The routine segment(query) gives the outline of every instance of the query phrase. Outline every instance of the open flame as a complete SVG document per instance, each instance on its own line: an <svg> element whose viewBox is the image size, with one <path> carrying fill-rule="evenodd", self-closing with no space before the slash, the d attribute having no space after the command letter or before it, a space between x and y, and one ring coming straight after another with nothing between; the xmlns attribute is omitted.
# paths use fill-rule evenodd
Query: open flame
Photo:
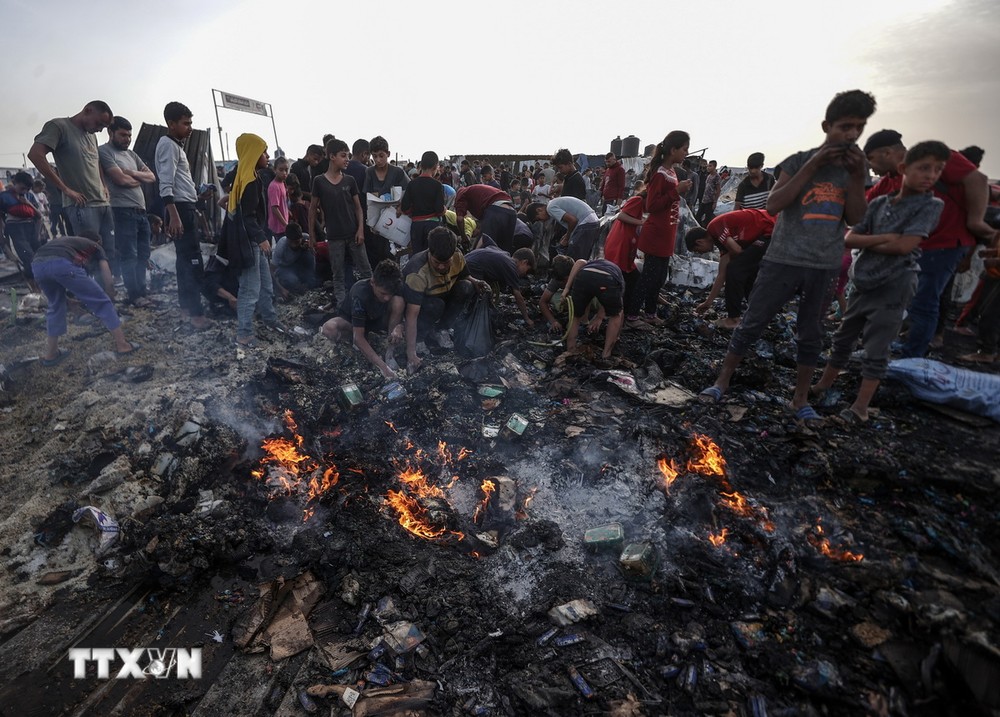
<svg viewBox="0 0 1000 717"><path fill-rule="evenodd" d="M290 409L284 412L284 424L292 438L280 437L263 439L261 447L265 454L251 473L254 477L264 482L272 499L279 496L305 493L307 504L302 518L305 522L315 513L315 502L338 483L340 475L335 466L324 467L304 450L304 437L298 433L298 426Z"/></svg>
<svg viewBox="0 0 1000 717"><path fill-rule="evenodd" d="M847 562L860 562L864 558L863 554L855 553L848 550L833 547L827 537L819 519L818 518L817 524L813 530L806 535L807 541L820 553L830 559Z"/></svg>
<svg viewBox="0 0 1000 717"><path fill-rule="evenodd" d="M679 470L673 459L668 461L665 457L660 457L657 462L658 468L662 476L662 482L665 492L669 493L672 485L679 475Z"/></svg>
<svg viewBox="0 0 1000 717"><path fill-rule="evenodd" d="M711 544L716 547L721 547L726 541L729 532L728 528L722 528L722 530L717 533L711 533L708 535L708 539Z"/></svg>
<svg viewBox="0 0 1000 717"><path fill-rule="evenodd" d="M721 450L718 446L710 437L700 434L694 434L691 441L691 450L692 454L687 463L687 472L708 476L724 476L726 472L726 462Z"/></svg>
<svg viewBox="0 0 1000 717"><path fill-rule="evenodd" d="M439 540L450 535L462 540L464 535L440 525L433 520L426 504L434 500L447 504L447 492L459 479L454 464L466 459L472 452L465 448L454 451L443 441L439 441L435 452L430 454L419 448L415 448L413 442L406 438L405 448L414 452L407 461L395 462L402 491L388 490L385 501L397 514L397 522L410 533L424 540ZM434 482L425 467L429 469L431 465L438 467L438 482ZM449 480L443 487L437 483L445 480Z"/></svg>
<svg viewBox="0 0 1000 717"><path fill-rule="evenodd" d="M479 503L475 509L473 516L473 523L479 524L484 516L490 499L496 490L496 484L491 480L488 479L483 481L480 487L484 497Z"/></svg>

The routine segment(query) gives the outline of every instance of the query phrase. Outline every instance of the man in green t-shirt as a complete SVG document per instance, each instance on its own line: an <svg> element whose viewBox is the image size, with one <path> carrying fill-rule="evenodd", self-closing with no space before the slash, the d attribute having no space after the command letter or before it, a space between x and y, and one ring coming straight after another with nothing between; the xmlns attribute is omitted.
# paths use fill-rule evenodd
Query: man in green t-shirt
<svg viewBox="0 0 1000 717"><path fill-rule="evenodd" d="M96 134L110 126L114 114L106 102L95 100L86 104L84 108L72 117L51 119L44 124L27 155L49 186L55 186L63 195L63 207L76 233L86 230L100 233L103 248L113 267L117 262L113 229L113 218L106 189L101 174ZM51 153L59 170L58 174L46 157Z"/></svg>

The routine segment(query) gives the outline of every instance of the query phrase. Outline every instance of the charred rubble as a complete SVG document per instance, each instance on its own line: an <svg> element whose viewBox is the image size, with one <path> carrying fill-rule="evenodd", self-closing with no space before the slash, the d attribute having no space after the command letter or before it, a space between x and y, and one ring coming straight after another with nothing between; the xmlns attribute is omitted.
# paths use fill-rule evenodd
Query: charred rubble
<svg viewBox="0 0 1000 717"><path fill-rule="evenodd" d="M231 348L212 347L213 335L170 335L168 309L147 311L145 345L161 345L114 371L88 364L82 347L98 346L97 330L78 342L79 384L47 385L32 362L5 355L4 389L21 424L8 443L37 456L12 483L10 515L38 484L46 494L19 518L31 524L3 550L11 590L3 621L1 713L110 713L163 715L270 714L613 715L996 715L1000 709L997 427L940 414L889 382L868 428L801 429L783 407L794 375L793 317L775 321L725 403L712 407L689 399L714 377L728 338L690 316L694 296L671 289L662 330L625 332L613 363L598 363L600 337L584 340L579 355L568 356L519 324L515 307L502 298L495 314L498 343L488 356L471 360L437 348L418 374L388 384L356 353L312 335L325 316L301 302L281 309L301 331L234 360ZM205 679L176 686L71 681L63 655L69 642L100 643L202 646ZM73 513L88 504L107 512L121 527L115 544L105 549ZM40 341L39 323L25 320L6 332L18 346ZM59 405L24 407L46 390L60 395ZM836 394L821 411L836 413ZM845 376L843 397L857 387Z"/></svg>

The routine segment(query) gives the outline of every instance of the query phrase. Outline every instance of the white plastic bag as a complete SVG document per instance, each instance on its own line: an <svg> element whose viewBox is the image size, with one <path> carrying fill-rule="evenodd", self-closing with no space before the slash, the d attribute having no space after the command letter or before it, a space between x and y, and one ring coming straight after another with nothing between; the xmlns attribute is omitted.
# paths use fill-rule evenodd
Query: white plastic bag
<svg viewBox="0 0 1000 717"><path fill-rule="evenodd" d="M955 367L931 359L909 358L890 362L887 376L905 384L916 397L927 401L946 405L972 413L988 417L1000 423L1000 375L989 374Z"/></svg>
<svg viewBox="0 0 1000 717"><path fill-rule="evenodd" d="M394 244L400 247L409 246L411 221L410 217L404 215L397 217L395 206L388 206L383 209L377 223L373 228L376 233L388 239Z"/></svg>

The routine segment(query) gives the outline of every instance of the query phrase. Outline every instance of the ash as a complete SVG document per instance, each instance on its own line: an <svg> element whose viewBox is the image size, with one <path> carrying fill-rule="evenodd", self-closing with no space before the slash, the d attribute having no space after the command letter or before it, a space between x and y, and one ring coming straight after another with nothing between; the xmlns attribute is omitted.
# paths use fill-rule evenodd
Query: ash
<svg viewBox="0 0 1000 717"><path fill-rule="evenodd" d="M106 338L90 324L71 330L73 353L56 373L36 365L44 335L38 319L4 329L0 537L6 569L0 591L0 700L4 714L292 715L323 710L331 714L524 715L994 715L1000 707L1000 576L997 569L998 427L937 412L890 382L879 392L878 413L865 428L801 429L783 407L796 371L789 323L779 319L765 336L767 358L748 358L725 402L715 407L684 399L713 380L728 340L689 318L697 298L676 288L668 296L663 330L624 333L611 366L595 366L602 337L585 340L578 356L535 344L513 304L501 298L496 313L497 345L487 357L470 361L438 348L390 400L362 355L316 337L318 293L281 308L283 322L308 329L294 336L269 335L259 351L235 356L227 325L204 334L177 329L167 293L156 308L131 310L129 335L151 349L121 362L92 360ZM202 647L204 675L197 681L73 681L68 646L145 646ZM119 523L120 535L105 551L91 525L71 517L82 506L95 506ZM697 468L708 446L726 465L721 471ZM348 409L342 395L345 384L357 385L362 405ZM405 496L415 513L407 516L389 501L391 492ZM521 434L506 426L515 413L528 424ZM348 687L361 693L353 709L342 698ZM845 375L843 396L857 388ZM277 440L294 452L278 456Z"/></svg>

